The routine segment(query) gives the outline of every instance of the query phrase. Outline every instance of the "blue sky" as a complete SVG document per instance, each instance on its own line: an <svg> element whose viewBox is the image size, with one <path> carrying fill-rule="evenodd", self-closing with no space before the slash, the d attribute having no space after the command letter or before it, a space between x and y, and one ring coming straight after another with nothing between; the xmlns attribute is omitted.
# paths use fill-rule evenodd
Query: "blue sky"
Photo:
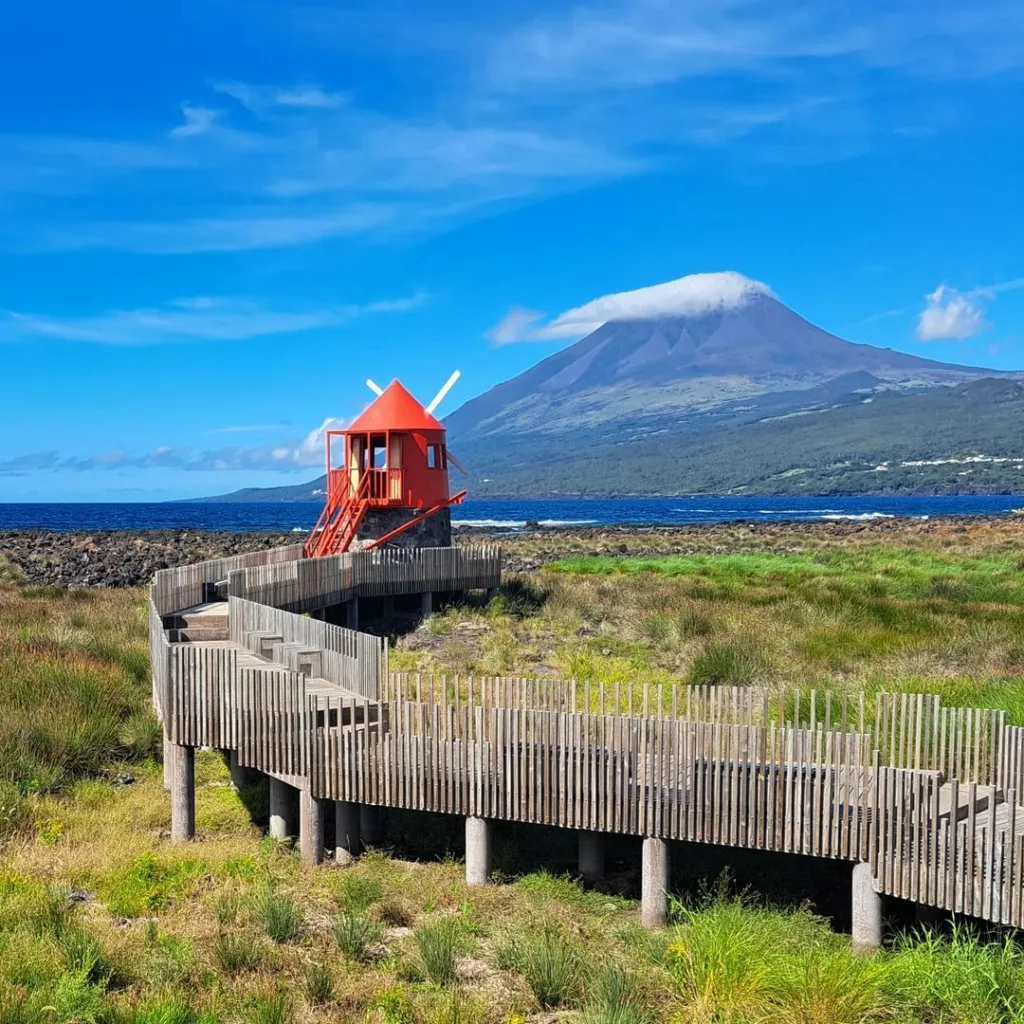
<svg viewBox="0 0 1024 1024"><path fill-rule="evenodd" d="M316 431L328 419L348 420L370 397L362 381L400 379L426 402L457 365L464 373L442 413L573 340L560 332L528 327L599 297L701 272L734 270L764 283L800 314L841 336L943 359L1007 368L1024 368L1024 87L1024 7L1019 0L831 3L814 0L612 0L602 3L360 3L348 5L196 0L171 4L6 0L0 50L0 272L0 500L157 500L310 479L320 464Z"/></svg>

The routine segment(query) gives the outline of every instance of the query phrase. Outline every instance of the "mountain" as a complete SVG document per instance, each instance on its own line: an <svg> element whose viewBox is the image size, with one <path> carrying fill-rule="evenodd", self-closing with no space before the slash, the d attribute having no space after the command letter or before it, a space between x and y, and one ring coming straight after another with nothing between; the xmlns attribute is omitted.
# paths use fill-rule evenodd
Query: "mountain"
<svg viewBox="0 0 1024 1024"><path fill-rule="evenodd" d="M605 298L573 312L580 321L606 320L581 340L464 404L445 419L450 447L468 469L470 494L836 493L840 491L1018 491L1024 489L1024 473L1017 468L1024 456L1024 375L940 362L893 350L848 342L815 326L782 304L765 286L732 274L693 275L670 284ZM318 500L321 479L301 486L236 492L229 500ZM644 298L657 292L657 311Z"/></svg>
<svg viewBox="0 0 1024 1024"><path fill-rule="evenodd" d="M866 387L890 386L911 389L959 383L995 372L942 363L887 349L847 342L812 325L769 294L753 293L735 305L717 306L695 314L609 322L575 344L547 358L524 373L472 399L445 420L453 446L491 438L496 444L521 432L552 434L583 428L603 429L616 424L658 421L658 427L707 412L726 403L772 393L794 392L794 404L802 402L800 393L861 374Z"/></svg>

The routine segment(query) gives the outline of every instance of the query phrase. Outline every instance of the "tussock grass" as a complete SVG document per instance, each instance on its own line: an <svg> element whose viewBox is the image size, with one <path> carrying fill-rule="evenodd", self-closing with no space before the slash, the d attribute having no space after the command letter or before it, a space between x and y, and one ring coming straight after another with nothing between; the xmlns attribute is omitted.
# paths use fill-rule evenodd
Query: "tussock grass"
<svg viewBox="0 0 1024 1024"><path fill-rule="evenodd" d="M253 971L262 964L266 953L258 937L245 931L221 935L216 939L213 949L217 964L224 973L231 976L244 972Z"/></svg>
<svg viewBox="0 0 1024 1024"><path fill-rule="evenodd" d="M363 962L369 959L374 945L379 942L383 934L383 927L364 911L344 911L333 918L332 931L339 951L349 959L358 962Z"/></svg>
<svg viewBox="0 0 1024 1024"><path fill-rule="evenodd" d="M257 894L254 905L256 913L267 935L275 942L282 943L292 942L299 937L304 917L302 909L290 896L275 891L270 885Z"/></svg>
<svg viewBox="0 0 1024 1024"><path fill-rule="evenodd" d="M546 1008L572 1007L578 1004L582 994L586 965L585 949L559 925L549 921L540 928L507 934L497 953L499 964L505 969L514 971L522 977L540 1006Z"/></svg>
<svg viewBox="0 0 1024 1024"><path fill-rule="evenodd" d="M429 980L440 986L450 986L455 980L457 955L467 948L467 936L459 921L455 918L448 917L424 923L415 930L414 935L418 949L419 961L425 975Z"/></svg>

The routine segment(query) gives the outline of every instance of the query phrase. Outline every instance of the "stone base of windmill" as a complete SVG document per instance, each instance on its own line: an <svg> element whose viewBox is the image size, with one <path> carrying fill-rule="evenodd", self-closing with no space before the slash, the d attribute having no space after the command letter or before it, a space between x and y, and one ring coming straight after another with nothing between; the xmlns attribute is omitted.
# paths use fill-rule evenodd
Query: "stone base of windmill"
<svg viewBox="0 0 1024 1024"><path fill-rule="evenodd" d="M430 547L446 547L451 545L451 509L445 508L399 534L383 546L390 547L407 548ZM377 538L381 537L422 514L427 509L371 509L367 511L350 550L360 550Z"/></svg>

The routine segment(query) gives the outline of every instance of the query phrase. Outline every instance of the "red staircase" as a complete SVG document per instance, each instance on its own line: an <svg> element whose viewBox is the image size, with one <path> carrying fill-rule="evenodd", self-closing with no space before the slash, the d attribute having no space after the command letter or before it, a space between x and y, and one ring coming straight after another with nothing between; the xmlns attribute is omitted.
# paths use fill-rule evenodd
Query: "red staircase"
<svg viewBox="0 0 1024 1024"><path fill-rule="evenodd" d="M371 503L365 495L368 489L369 474L363 473L355 497L349 498L344 488L333 488L314 528L305 543L305 557L319 557L343 553L348 550Z"/></svg>

